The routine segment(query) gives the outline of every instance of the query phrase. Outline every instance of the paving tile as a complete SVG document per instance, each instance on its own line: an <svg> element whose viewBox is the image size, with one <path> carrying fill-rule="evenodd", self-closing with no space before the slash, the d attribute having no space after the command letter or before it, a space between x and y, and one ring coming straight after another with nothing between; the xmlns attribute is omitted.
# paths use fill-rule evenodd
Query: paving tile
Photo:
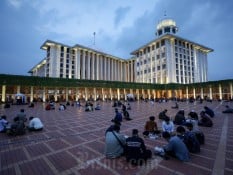
<svg viewBox="0 0 233 175"><path fill-rule="evenodd" d="M98 152L102 154L104 153L105 146L104 143L97 141L92 141L94 142L90 142L86 144L85 145L90 147Z"/></svg>
<svg viewBox="0 0 233 175"><path fill-rule="evenodd" d="M20 166L19 164L20 170L22 175L40 175L44 174L49 175L55 175L47 163L42 159L36 159L38 160L33 160L29 162L21 164Z"/></svg>
<svg viewBox="0 0 233 175"><path fill-rule="evenodd" d="M64 151L62 152L56 153L46 157L48 158L48 159L59 172L61 172L69 169L74 167L78 165L78 163L71 155Z"/></svg>
<svg viewBox="0 0 233 175"><path fill-rule="evenodd" d="M31 157L35 157L40 156L42 155L50 152L49 148L43 143L38 143L38 144L27 146L26 149L30 155Z"/></svg>
<svg viewBox="0 0 233 175"><path fill-rule="evenodd" d="M3 167L8 166L12 164L16 163L20 161L26 160L27 158L23 150L19 148L17 149L11 150L3 152L0 153L1 161L1 166Z"/></svg>
<svg viewBox="0 0 233 175"><path fill-rule="evenodd" d="M229 160L230 159L226 159L225 162L225 168L231 169L233 172L233 159Z"/></svg>
<svg viewBox="0 0 233 175"><path fill-rule="evenodd" d="M3 175L16 175L16 173L14 168L7 168L3 170L0 170L0 174Z"/></svg>
<svg viewBox="0 0 233 175"><path fill-rule="evenodd" d="M47 142L46 143L54 150L58 150L63 149L68 147L69 145L60 139L53 139L51 140Z"/></svg>
<svg viewBox="0 0 233 175"><path fill-rule="evenodd" d="M109 175L113 173L108 169L101 166L96 163L90 165L89 166L79 170L78 173L79 171L80 175L99 175L97 174L102 175Z"/></svg>

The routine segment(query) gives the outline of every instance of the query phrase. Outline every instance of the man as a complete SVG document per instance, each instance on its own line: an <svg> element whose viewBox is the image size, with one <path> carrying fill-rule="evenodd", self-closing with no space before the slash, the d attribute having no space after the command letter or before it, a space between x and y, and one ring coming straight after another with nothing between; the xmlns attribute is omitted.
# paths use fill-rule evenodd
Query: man
<svg viewBox="0 0 233 175"><path fill-rule="evenodd" d="M29 119L29 126L28 127L29 131L39 131L43 130L43 125L40 119L36 117L31 116Z"/></svg>
<svg viewBox="0 0 233 175"><path fill-rule="evenodd" d="M105 138L105 154L107 158L116 158L121 156L124 152L125 139L124 135L123 135L119 133L120 129L120 127L116 125L115 124L112 132L107 132Z"/></svg>
<svg viewBox="0 0 233 175"><path fill-rule="evenodd" d="M129 163L130 162L135 165L141 165L144 163L142 162L146 162L147 159L151 158L152 154L150 150L147 150L145 145L143 139L138 136L138 131L137 129L133 129L132 132L132 137L127 138L126 141L126 153L125 151L126 159Z"/></svg>
<svg viewBox="0 0 233 175"><path fill-rule="evenodd" d="M122 115L118 110L118 108L115 108L115 114L116 112L115 117L112 121L116 121L120 123L122 122Z"/></svg>
<svg viewBox="0 0 233 175"><path fill-rule="evenodd" d="M16 117L20 120L22 120L24 122L28 121L27 120L26 116L25 111L24 109L21 109L19 113L18 113ZM16 120L17 120L17 119L16 118Z"/></svg>
<svg viewBox="0 0 233 175"><path fill-rule="evenodd" d="M6 121L6 117L4 114L2 117L1 115L0 122L0 132L6 132L6 127L8 123L7 119Z"/></svg>
<svg viewBox="0 0 233 175"><path fill-rule="evenodd" d="M210 127L214 126L213 125L213 123L211 119L206 115L204 111L201 111L200 116L201 118L199 122L198 123L199 126Z"/></svg>
<svg viewBox="0 0 233 175"><path fill-rule="evenodd" d="M146 123L144 128L145 130L143 133L144 136L148 136L150 133L154 135L157 134L161 133L160 132L158 129L157 124L155 121L155 117L154 116L150 116L148 121Z"/></svg>
<svg viewBox="0 0 233 175"><path fill-rule="evenodd" d="M165 109L165 110L159 113L159 119L163 120L167 117L169 117L165 114L167 113L167 109Z"/></svg>
<svg viewBox="0 0 233 175"><path fill-rule="evenodd" d="M212 118L216 115L215 114L213 110L206 106L204 106L204 112Z"/></svg>
<svg viewBox="0 0 233 175"><path fill-rule="evenodd" d="M163 132L163 138L167 140L168 142L168 143L165 147L164 145L164 150L166 154L167 155L171 155L169 156L175 157L180 160L183 161L189 161L190 159L189 152L186 146L181 139L177 136L170 137L172 136L167 132Z"/></svg>
<svg viewBox="0 0 233 175"><path fill-rule="evenodd" d="M105 132L105 136L107 133L108 132L112 132L114 130L115 126L115 125L119 127L121 126L121 123L117 121L113 120L111 121L115 124L112 125L108 128L107 129Z"/></svg>

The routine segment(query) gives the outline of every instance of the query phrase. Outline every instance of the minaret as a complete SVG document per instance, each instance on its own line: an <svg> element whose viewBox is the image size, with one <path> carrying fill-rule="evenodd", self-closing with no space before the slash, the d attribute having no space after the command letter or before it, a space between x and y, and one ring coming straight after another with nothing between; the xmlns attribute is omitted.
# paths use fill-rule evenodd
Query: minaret
<svg viewBox="0 0 233 175"><path fill-rule="evenodd" d="M176 23L173 19L169 18L168 19L165 13L164 17L165 18L160 21L159 22L156 27L156 34L155 32L156 36L158 36L159 37L166 34L176 34L178 30L177 26L176 28Z"/></svg>

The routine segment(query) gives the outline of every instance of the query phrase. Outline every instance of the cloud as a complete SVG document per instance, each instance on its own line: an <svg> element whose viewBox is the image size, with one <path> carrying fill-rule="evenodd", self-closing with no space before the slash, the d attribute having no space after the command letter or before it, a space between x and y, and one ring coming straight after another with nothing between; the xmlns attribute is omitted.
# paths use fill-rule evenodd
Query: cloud
<svg viewBox="0 0 233 175"><path fill-rule="evenodd" d="M9 0L6 2L10 3L8 4L14 7L14 8L19 9L21 6L23 2L23 0Z"/></svg>
<svg viewBox="0 0 233 175"><path fill-rule="evenodd" d="M115 12L116 14L114 22L114 26L117 27L118 27L119 23L123 20L124 20L125 16L126 16L130 9L130 7L119 7L118 10L117 8Z"/></svg>

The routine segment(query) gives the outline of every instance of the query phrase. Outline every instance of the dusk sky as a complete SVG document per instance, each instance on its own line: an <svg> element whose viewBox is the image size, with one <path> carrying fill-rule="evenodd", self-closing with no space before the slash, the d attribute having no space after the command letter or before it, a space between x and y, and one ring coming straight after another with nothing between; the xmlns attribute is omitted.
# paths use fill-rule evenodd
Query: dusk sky
<svg viewBox="0 0 233 175"><path fill-rule="evenodd" d="M131 57L130 53L141 46L156 38L155 33L156 26L159 20L163 19L165 11L167 16L175 20L179 30L177 35L181 37L208 47L215 50L208 55L208 78L210 81L228 79L233 79L233 0L126 0L0 0L0 58L1 62L0 67L0 74L5 74L28 75L28 71L45 57L45 51L40 49L40 46L48 39L71 46L79 44L89 47L93 47L93 34L95 31L95 48L115 56L126 59Z"/></svg>

